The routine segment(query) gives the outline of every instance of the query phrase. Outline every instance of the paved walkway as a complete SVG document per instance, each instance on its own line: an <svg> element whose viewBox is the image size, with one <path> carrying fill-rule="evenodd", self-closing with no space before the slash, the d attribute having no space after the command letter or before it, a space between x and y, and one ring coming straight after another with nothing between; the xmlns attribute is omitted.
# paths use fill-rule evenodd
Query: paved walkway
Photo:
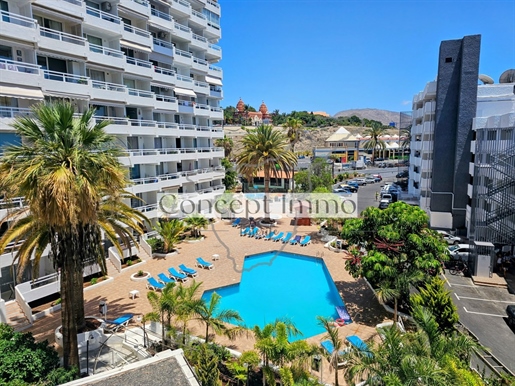
<svg viewBox="0 0 515 386"><path fill-rule="evenodd" d="M311 235L312 243L306 247L253 239L239 236L239 229L232 227L229 222L219 221L203 232L205 240L194 243L181 243L178 247L179 254L166 259L152 259L125 269L120 274L108 263L109 274L114 280L91 287L84 293L86 315L99 316L98 307L100 301L106 301L108 305L108 318L112 319L124 313L146 314L152 310L146 296L146 281L135 282L130 280L131 275L141 269L150 272L154 277L161 272L166 272L169 267L183 263L194 268L197 257L201 256L215 265L213 270L198 270L199 274L196 280L202 283L203 291L240 282L242 265L245 255L274 250L281 250L322 257L355 323L339 328L341 338L357 333L365 341L376 335L374 326L390 317L379 304L372 292L363 281L353 279L344 268L344 254L331 252L323 247L323 243L317 234L318 228L314 226L293 227L288 218L278 221L278 229L285 232L290 231L299 235ZM32 331L37 339L48 339L49 343L54 343L54 331L60 324L60 311L35 322L27 331ZM240 352L253 349L255 340L251 337L242 337L230 342L227 338L216 336L216 341ZM330 373L327 361L323 361L324 382L331 384L334 380L334 373ZM204 327L192 321L188 326L192 334L203 336ZM308 338L308 342L319 344L323 335ZM131 290L139 290L140 296L133 299L128 295ZM212 261L213 254L219 254L219 260Z"/></svg>

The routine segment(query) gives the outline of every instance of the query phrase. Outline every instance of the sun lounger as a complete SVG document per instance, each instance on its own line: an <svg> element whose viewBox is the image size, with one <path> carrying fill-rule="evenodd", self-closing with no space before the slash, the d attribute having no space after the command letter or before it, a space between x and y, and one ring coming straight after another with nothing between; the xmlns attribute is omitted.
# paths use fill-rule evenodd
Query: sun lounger
<svg viewBox="0 0 515 386"><path fill-rule="evenodd" d="M334 352L334 347L331 341L329 340L325 340L320 343L322 347L326 350L329 355L332 355ZM338 361L338 367L347 365L347 361L342 359ZM342 350L338 352L340 356L343 356L349 352L346 350Z"/></svg>
<svg viewBox="0 0 515 386"><path fill-rule="evenodd" d="M165 285L157 281L155 278L151 277L147 279L147 288L151 290L157 291L161 291L165 286Z"/></svg>
<svg viewBox="0 0 515 386"><path fill-rule="evenodd" d="M240 236L244 236L247 235L250 231L250 227L247 227L240 232Z"/></svg>
<svg viewBox="0 0 515 386"><path fill-rule="evenodd" d="M310 244L310 237L311 239L310 235L306 235L302 241L300 241L299 245L301 246L305 246L309 244Z"/></svg>
<svg viewBox="0 0 515 386"><path fill-rule="evenodd" d="M106 320L104 323L103 327L104 331L112 333L116 333L119 329L127 327L129 323L132 319L134 315L135 314L129 313L128 313L119 317L114 320Z"/></svg>
<svg viewBox="0 0 515 386"><path fill-rule="evenodd" d="M275 242L275 241L279 241L284 235L284 232L280 232L280 233L273 237L271 240Z"/></svg>
<svg viewBox="0 0 515 386"><path fill-rule="evenodd" d="M179 272L173 267L172 267L168 269L168 270L172 278L179 281L185 282L187 281L187 277L186 275Z"/></svg>
<svg viewBox="0 0 515 386"><path fill-rule="evenodd" d="M355 335L350 335L352 336L347 336L346 339L352 346L354 348L364 353L365 355L370 356L372 355L369 351L368 345L360 338L359 337Z"/></svg>
<svg viewBox="0 0 515 386"><path fill-rule="evenodd" d="M158 276L158 281L166 285L166 284L171 283L175 283L175 280L171 278L170 278L163 273L160 273L156 276Z"/></svg>
<svg viewBox="0 0 515 386"><path fill-rule="evenodd" d="M292 240L291 238L290 243L292 245L295 245L299 243L302 237L299 235L295 236Z"/></svg>
<svg viewBox="0 0 515 386"><path fill-rule="evenodd" d="M188 276L195 277L198 275L197 271L194 269L188 267L183 264L180 264L179 267L180 270Z"/></svg>
<svg viewBox="0 0 515 386"><path fill-rule="evenodd" d="M288 243L292 237L293 236L292 232L288 232L286 235L286 236L281 239L282 243Z"/></svg>
<svg viewBox="0 0 515 386"><path fill-rule="evenodd" d="M272 230L272 232L262 238L266 241L267 240L269 240L276 236L277 235L274 230L273 232Z"/></svg>
<svg viewBox="0 0 515 386"><path fill-rule="evenodd" d="M248 232L248 237L250 237L251 238L256 236L259 231L259 228L258 227L254 227L251 231Z"/></svg>
<svg viewBox="0 0 515 386"><path fill-rule="evenodd" d="M349 324L352 323L352 320L345 306L337 306L335 307L340 319L344 321L345 324Z"/></svg>
<svg viewBox="0 0 515 386"><path fill-rule="evenodd" d="M238 218L234 220L232 224L233 227L237 227L240 223L241 222L241 218Z"/></svg>
<svg viewBox="0 0 515 386"><path fill-rule="evenodd" d="M197 267L211 269L215 268L214 267L213 263L207 262L201 257L199 257L196 259L197 263L196 262Z"/></svg>

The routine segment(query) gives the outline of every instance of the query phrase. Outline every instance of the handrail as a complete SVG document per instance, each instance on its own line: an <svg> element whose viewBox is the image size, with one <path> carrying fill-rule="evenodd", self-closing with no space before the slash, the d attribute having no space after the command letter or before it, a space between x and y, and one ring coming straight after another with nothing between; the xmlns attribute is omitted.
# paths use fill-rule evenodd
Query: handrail
<svg viewBox="0 0 515 386"><path fill-rule="evenodd" d="M198 109L206 110L210 111L210 106L206 104L201 104L197 103L196 105L195 103L195 108Z"/></svg>
<svg viewBox="0 0 515 386"><path fill-rule="evenodd" d="M193 82L193 79L189 76L182 75L180 74L176 74L177 81L178 80L180 80L186 82Z"/></svg>
<svg viewBox="0 0 515 386"><path fill-rule="evenodd" d="M123 58L124 54L122 50L117 50L102 46L90 43L89 44L89 51L96 53L99 53L104 55L111 56L118 58Z"/></svg>
<svg viewBox="0 0 515 386"><path fill-rule="evenodd" d="M91 81L92 87L96 89L102 89L112 91L122 92L126 92L127 88L125 85L118 84L100 81L94 80Z"/></svg>
<svg viewBox="0 0 515 386"><path fill-rule="evenodd" d="M0 58L0 70L4 70L21 72L35 74L39 74L39 70L41 69L41 66L29 63L14 61Z"/></svg>
<svg viewBox="0 0 515 386"><path fill-rule="evenodd" d="M204 59L198 58L197 57L193 57L193 62L201 65L206 66L210 63Z"/></svg>
<svg viewBox="0 0 515 386"><path fill-rule="evenodd" d="M181 24L177 22L174 22L174 28L181 30L181 31L189 33L192 32L191 28L188 27Z"/></svg>
<svg viewBox="0 0 515 386"><path fill-rule="evenodd" d="M217 51L221 51L221 47L217 45L213 44L209 44L209 46L208 47L212 49Z"/></svg>
<svg viewBox="0 0 515 386"><path fill-rule="evenodd" d="M197 126L192 124L181 124L180 126L179 124L179 129L182 130L197 130Z"/></svg>
<svg viewBox="0 0 515 386"><path fill-rule="evenodd" d="M207 17L203 14L193 9L192 10L192 15L202 19L205 20L207 20Z"/></svg>
<svg viewBox="0 0 515 386"><path fill-rule="evenodd" d="M72 4L80 6L82 5L82 2L79 0L63 0L65 1Z"/></svg>
<svg viewBox="0 0 515 386"><path fill-rule="evenodd" d="M192 33L192 37L195 41L196 40L206 43L208 42L207 38L204 37L196 34L194 33Z"/></svg>
<svg viewBox="0 0 515 386"><path fill-rule="evenodd" d="M206 88L210 87L208 83L200 81L194 81L195 86Z"/></svg>
<svg viewBox="0 0 515 386"><path fill-rule="evenodd" d="M223 112L223 108L219 107L211 107L211 111L216 112Z"/></svg>
<svg viewBox="0 0 515 386"><path fill-rule="evenodd" d="M213 1L209 0L207 0L207 3L210 5L214 6L216 8L220 8L219 4Z"/></svg>
<svg viewBox="0 0 515 386"><path fill-rule="evenodd" d="M173 45L170 43L166 41L160 39L154 38L153 39L153 43L157 45L161 46L165 48L173 49Z"/></svg>
<svg viewBox="0 0 515 386"><path fill-rule="evenodd" d="M171 0L174 2L188 8L192 8L191 7L190 3L187 2L183 0Z"/></svg>
<svg viewBox="0 0 515 386"><path fill-rule="evenodd" d="M57 71L44 70L45 79L47 79L64 82L70 83L87 84L90 78L85 76L66 73L56 72Z"/></svg>
<svg viewBox="0 0 515 386"><path fill-rule="evenodd" d="M193 104L194 102L182 100L178 100L178 104L182 106L194 107L193 106Z"/></svg>
<svg viewBox="0 0 515 386"><path fill-rule="evenodd" d="M133 96L137 96L149 98L153 98L154 97L154 93L150 91L140 90L139 89L127 88L129 95Z"/></svg>
<svg viewBox="0 0 515 386"><path fill-rule="evenodd" d="M150 37L151 35L149 31L124 23L124 30L128 32L133 33L140 36L145 37Z"/></svg>
<svg viewBox="0 0 515 386"><path fill-rule="evenodd" d="M180 126L176 123L166 122L159 122L158 120L157 125L158 128L173 129L178 129L179 127Z"/></svg>
<svg viewBox="0 0 515 386"><path fill-rule="evenodd" d="M40 27L40 35L49 38L65 42L84 46L86 43L86 39L82 38L82 37L47 28Z"/></svg>
<svg viewBox="0 0 515 386"><path fill-rule="evenodd" d="M153 8L151 10L151 14L165 20L170 21L172 20L172 17L168 14Z"/></svg>
<svg viewBox="0 0 515 386"><path fill-rule="evenodd" d="M160 94L155 94L155 97L157 101L169 102L170 103L176 103L178 99L172 96L168 96Z"/></svg>
<svg viewBox="0 0 515 386"><path fill-rule="evenodd" d="M115 15L110 14L106 12L104 12L89 6L86 6L86 13L89 15L117 24L121 24L121 18Z"/></svg>
<svg viewBox="0 0 515 386"><path fill-rule="evenodd" d="M178 49L175 49L175 53L180 56L182 56L188 58L192 58L192 54L189 52Z"/></svg>
<svg viewBox="0 0 515 386"><path fill-rule="evenodd" d="M209 68L211 70L219 72L222 72L222 68L212 65L210 65Z"/></svg>
<svg viewBox="0 0 515 386"><path fill-rule="evenodd" d="M129 123L129 119L127 118L118 117L98 116L94 116L95 121L99 122L107 120L110 121L111 124L128 125Z"/></svg>
<svg viewBox="0 0 515 386"><path fill-rule="evenodd" d="M154 66L154 72L159 73L164 75L173 76L173 77L175 76L175 72L173 69L169 69L157 66Z"/></svg>
<svg viewBox="0 0 515 386"><path fill-rule="evenodd" d="M210 21L206 24L209 24L207 25L215 29L220 30L220 25L216 23L210 22Z"/></svg>
<svg viewBox="0 0 515 386"><path fill-rule="evenodd" d="M156 121L150 120L128 119L131 126L148 127L156 127Z"/></svg>
<svg viewBox="0 0 515 386"><path fill-rule="evenodd" d="M130 0L132 1L143 6L147 7L149 6L149 2L146 0Z"/></svg>
<svg viewBox="0 0 515 386"><path fill-rule="evenodd" d="M132 209L135 209L143 213L149 212L155 210L157 210L157 204L150 204L152 205L148 205L139 207L135 207Z"/></svg>
<svg viewBox="0 0 515 386"><path fill-rule="evenodd" d="M3 22L19 25L26 27L35 28L37 27L37 23L34 20L34 19L23 16L13 13L5 11L1 10L3 11L0 11L2 23Z"/></svg>
<svg viewBox="0 0 515 386"><path fill-rule="evenodd" d="M14 118L18 116L30 116L32 112L31 109L27 108L23 108L11 107L0 106L0 118ZM1 205L4 200L0 200L0 207L1 209Z"/></svg>
<svg viewBox="0 0 515 386"><path fill-rule="evenodd" d="M133 65L140 66L138 67L150 68L152 67L152 63L149 61L144 60L135 58L133 57L126 56L126 63Z"/></svg>

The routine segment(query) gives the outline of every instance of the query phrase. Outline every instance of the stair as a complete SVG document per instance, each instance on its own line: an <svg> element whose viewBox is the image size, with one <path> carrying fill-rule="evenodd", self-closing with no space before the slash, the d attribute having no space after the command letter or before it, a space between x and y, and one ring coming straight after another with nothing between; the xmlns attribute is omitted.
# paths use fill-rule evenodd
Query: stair
<svg viewBox="0 0 515 386"><path fill-rule="evenodd" d="M31 324L23 312L19 305L17 301L12 301L7 303L6 302L7 323L11 326L17 331L22 331L32 326Z"/></svg>

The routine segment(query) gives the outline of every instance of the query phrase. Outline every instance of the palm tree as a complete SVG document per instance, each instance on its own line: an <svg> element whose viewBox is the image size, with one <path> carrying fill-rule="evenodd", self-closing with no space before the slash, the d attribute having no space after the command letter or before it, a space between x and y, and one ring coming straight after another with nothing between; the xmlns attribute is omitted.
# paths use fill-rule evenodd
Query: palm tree
<svg viewBox="0 0 515 386"><path fill-rule="evenodd" d="M292 153L293 151L294 153L294 148L296 143L300 140L300 133L299 129L301 128L303 124L302 120L296 118L290 117L289 116L286 122L286 123L282 126L288 130L286 135L289 140Z"/></svg>
<svg viewBox="0 0 515 386"><path fill-rule="evenodd" d="M334 321L320 316L317 316L318 322L325 330L327 334L322 338L328 340L333 344L334 350L332 354L328 355L328 360L331 366L335 371L335 386L339 386L338 371L338 363L340 363L340 353L343 349L344 345L341 339L339 338L338 329L334 327Z"/></svg>
<svg viewBox="0 0 515 386"><path fill-rule="evenodd" d="M161 322L162 336L163 345L166 340L165 328L171 329L171 317L175 314L179 306L179 302L178 291L175 290L175 283L168 283L162 290L160 294L150 290L147 294L147 298L153 310L144 317L148 320Z"/></svg>
<svg viewBox="0 0 515 386"><path fill-rule="evenodd" d="M101 243L101 225L110 225L109 237L119 244L114 235L117 231L128 240L133 229L138 233L143 233L139 222L143 216L136 216L134 211L126 210L121 219L128 220L132 229L126 229L116 224L119 219L108 220L115 212L102 212L103 200L108 198L104 206L110 201L111 209L121 205L123 189L128 185L126 172L118 160L122 151L114 146L113 138L104 131L109 121L90 124L95 110L89 110L79 117L74 117L74 107L69 103L47 103L34 106L32 116L17 118L13 126L23 143L5 147L4 156L0 162L0 188L7 196L24 197L29 207L16 214L12 230L3 236L1 243L4 248L10 240L24 240L18 260L21 265L28 263L30 254L34 251L39 259L45 246L50 242L53 264L60 270L61 296L62 301L63 363L66 368L79 365L77 334L85 325L83 287L77 283L83 283L83 269L86 264L104 258ZM23 212L31 214L25 218Z"/></svg>
<svg viewBox="0 0 515 386"><path fill-rule="evenodd" d="M191 236L194 238L198 238L202 236L201 233L201 229L207 229L209 222L204 216L197 214L193 214L184 220L186 224L190 227L191 231Z"/></svg>
<svg viewBox="0 0 515 386"><path fill-rule="evenodd" d="M242 319L238 312L234 310L218 310L220 304L221 296L214 292L213 292L209 301L204 301L200 308L197 310L198 320L199 320L206 325L205 336L205 342L208 342L210 326L218 334L223 334L233 340L237 334L243 330L239 327L227 327L225 323L229 323L242 321Z"/></svg>
<svg viewBox="0 0 515 386"><path fill-rule="evenodd" d="M183 221L176 219L166 220L168 219L160 219L158 223L156 224L155 229L159 234L162 238L163 242L163 252L168 253L172 252L180 240L180 235L187 229Z"/></svg>
<svg viewBox="0 0 515 386"><path fill-rule="evenodd" d="M287 137L280 132L269 125L262 125L253 130L248 130L246 135L242 141L243 148L236 158L236 163L241 174L247 177L253 177L259 170L264 170L264 188L266 200L265 206L265 219L269 220L270 214L267 206L270 189L270 181L271 177L277 178L279 170L288 173L297 163L297 158L293 152L288 149L289 145Z"/></svg>
<svg viewBox="0 0 515 386"><path fill-rule="evenodd" d="M225 158L229 158L234 146L234 144L233 140L225 135L224 134L224 138L220 138L215 140L215 146L224 148L224 156Z"/></svg>
<svg viewBox="0 0 515 386"><path fill-rule="evenodd" d="M186 287L181 284L176 287L177 295L180 301L176 310L176 316L178 321L182 322L182 343L186 344L187 323L201 308L203 304L202 299L198 298L197 295L200 287L203 283L197 283L194 279L190 286Z"/></svg>
<svg viewBox="0 0 515 386"><path fill-rule="evenodd" d="M375 165L375 154L376 150L383 149L383 151L386 147L386 143L379 138L386 132L386 128L379 124L375 122L373 122L370 128L368 128L363 132L364 136L370 136L370 139L366 140L363 144L363 148L368 150L372 150L372 164Z"/></svg>

